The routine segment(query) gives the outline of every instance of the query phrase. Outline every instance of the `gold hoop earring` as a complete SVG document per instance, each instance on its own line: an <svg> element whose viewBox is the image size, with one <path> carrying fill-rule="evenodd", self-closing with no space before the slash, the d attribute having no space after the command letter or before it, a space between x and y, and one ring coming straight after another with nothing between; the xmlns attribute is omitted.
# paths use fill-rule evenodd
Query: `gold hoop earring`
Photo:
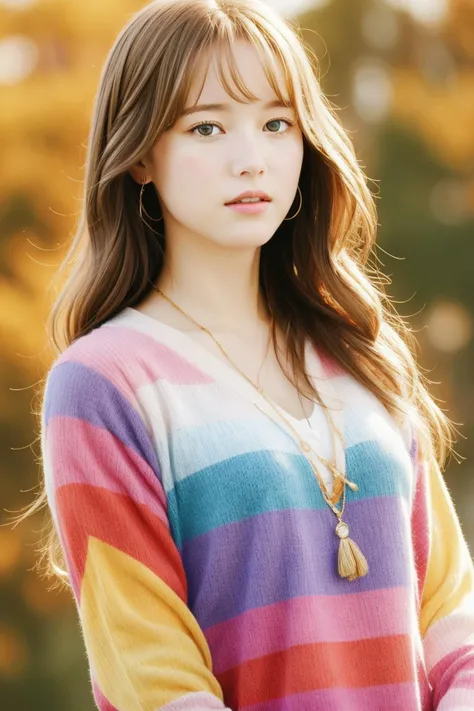
<svg viewBox="0 0 474 711"><path fill-rule="evenodd" d="M298 184L297 188L300 198L300 202L299 207L296 213L292 217L288 218L284 218L284 220L291 220L295 218L299 213L301 209L302 205L302 194L299 186Z"/></svg>
<svg viewBox="0 0 474 711"><path fill-rule="evenodd" d="M159 218L152 218L146 211L143 205L143 200L142 202L144 188L146 183L144 178L142 184L140 191L139 198L139 215L141 220L146 224L146 222L143 218L143 213L145 213L146 217L153 222L157 222L163 220L162 216Z"/></svg>

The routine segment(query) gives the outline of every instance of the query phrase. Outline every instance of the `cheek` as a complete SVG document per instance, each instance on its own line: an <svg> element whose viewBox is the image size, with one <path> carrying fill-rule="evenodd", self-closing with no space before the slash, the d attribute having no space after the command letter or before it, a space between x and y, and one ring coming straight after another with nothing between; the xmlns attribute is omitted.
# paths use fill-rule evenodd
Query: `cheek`
<svg viewBox="0 0 474 711"><path fill-rule="evenodd" d="M198 190L204 188L209 189L211 179L216 177L216 166L214 166L210 155L198 155L188 152L182 152L176 155L172 169L174 182L183 183Z"/></svg>
<svg viewBox="0 0 474 711"><path fill-rule="evenodd" d="M299 171L301 168L303 160L304 150L303 137L297 135L290 141L286 147L286 149L283 153L283 157L289 168L293 168L293 170Z"/></svg>
<svg viewBox="0 0 474 711"><path fill-rule="evenodd" d="M203 199L207 196L219 189L216 185L217 167L207 154L203 156L201 147L201 155L188 146L184 147L174 142L170 142L161 146L155 155L155 184L158 192L167 209L179 221L186 222L191 214L196 217L207 214L212 200Z"/></svg>
<svg viewBox="0 0 474 711"><path fill-rule="evenodd" d="M210 154L202 155L202 149L193 150L191 145L183 146L176 142L171 141L166 145L164 145L157 155L158 174L157 179L165 193L176 188L183 190L186 186L196 188L209 187L209 180L217 175Z"/></svg>
<svg viewBox="0 0 474 711"><path fill-rule="evenodd" d="M212 169L210 159L182 153L175 156L174 161L170 164L166 189L170 208L174 212L176 217L182 218L186 215L192 214L196 215L207 213L209 201L205 199L206 194L210 196L216 190L215 179L217 173Z"/></svg>

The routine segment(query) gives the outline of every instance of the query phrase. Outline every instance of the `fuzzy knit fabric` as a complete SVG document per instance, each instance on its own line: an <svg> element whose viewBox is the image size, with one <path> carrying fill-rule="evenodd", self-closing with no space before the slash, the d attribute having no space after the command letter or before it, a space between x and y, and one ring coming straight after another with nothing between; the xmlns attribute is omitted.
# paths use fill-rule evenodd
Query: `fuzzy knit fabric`
<svg viewBox="0 0 474 711"><path fill-rule="evenodd" d="M458 711L474 710L474 569L452 500L438 466L421 458L411 426L398 424L376 397L313 345L307 349L307 369L321 393L336 393L340 407L333 408L344 438L336 460L359 491L347 490L344 520L368 561L369 574L352 581L339 577L337 566L339 540L335 533L336 517L325 502L308 459L303 456L294 433L262 397L235 369L191 336L129 307L72 344L54 362L47 375L42 414L42 454L48 502L64 554L89 664L91 688L99 711ZM317 404L307 422L285 413L299 433L325 458L333 456L330 435L323 409ZM331 474L320 472L331 489Z"/></svg>

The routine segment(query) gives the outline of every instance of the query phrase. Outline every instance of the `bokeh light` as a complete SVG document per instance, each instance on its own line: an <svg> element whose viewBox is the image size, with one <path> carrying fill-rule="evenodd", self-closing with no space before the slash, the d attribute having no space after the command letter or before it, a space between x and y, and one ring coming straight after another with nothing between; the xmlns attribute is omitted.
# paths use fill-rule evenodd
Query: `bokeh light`
<svg viewBox="0 0 474 711"><path fill-rule="evenodd" d="M428 337L433 346L439 351L454 354L466 347L472 338L473 328L473 320L472 316L463 304L450 300L442 300L440 299L432 304L427 322Z"/></svg>

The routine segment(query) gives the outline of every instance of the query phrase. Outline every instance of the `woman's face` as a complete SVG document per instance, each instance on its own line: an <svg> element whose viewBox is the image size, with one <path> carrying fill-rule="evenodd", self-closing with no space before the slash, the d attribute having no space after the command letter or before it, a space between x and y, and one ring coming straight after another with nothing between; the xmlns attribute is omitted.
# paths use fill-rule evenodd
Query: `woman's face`
<svg viewBox="0 0 474 711"><path fill-rule="evenodd" d="M303 158L303 139L295 111L284 106L266 107L266 103L278 100L268 82L256 51L248 42L239 41L234 48L235 61L246 85L260 100L256 103L240 103L232 99L218 81L213 58L198 104L222 104L226 108L208 108L181 116L170 130L162 135L151 152L148 176L154 182L163 210L167 242L173 240L175 234L185 237L195 237L230 247L259 247L269 240L287 214L295 199ZM225 205L246 190L262 190L272 198L262 212L251 214L242 213ZM200 83L197 77L192 87L186 109L196 101ZM284 84L280 73L279 80L282 89Z"/></svg>

